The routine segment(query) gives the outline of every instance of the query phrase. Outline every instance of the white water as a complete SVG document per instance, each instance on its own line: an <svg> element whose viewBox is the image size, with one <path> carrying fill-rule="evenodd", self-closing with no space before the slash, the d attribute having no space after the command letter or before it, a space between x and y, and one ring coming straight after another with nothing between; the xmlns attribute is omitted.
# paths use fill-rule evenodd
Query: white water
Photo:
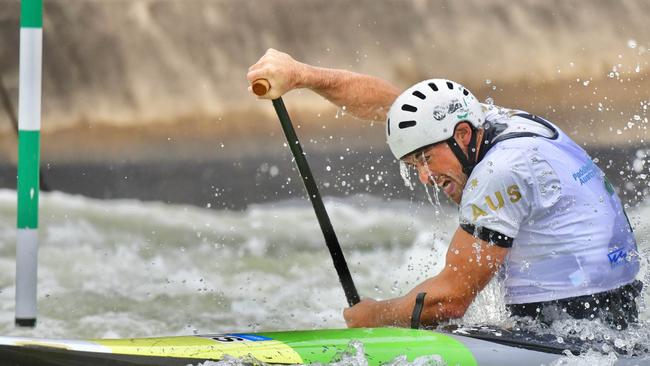
<svg viewBox="0 0 650 366"><path fill-rule="evenodd" d="M219 211L188 206L126 200L98 200L58 193L42 194L41 199L39 270L39 320L36 329L14 328L15 230L15 191L0 190L0 335L70 338L128 337L291 329L337 328L346 326L340 314L346 303L312 209L307 201L290 201L254 206L245 211ZM455 210L450 208L436 214L429 203L388 202L365 195L336 200L326 199L326 205L361 296L387 298L402 294L423 279L438 272L443 264L446 245L457 225ZM463 323L509 325L501 298L499 284L495 282L479 295L464 319ZM628 210L642 251L646 259L650 234L650 204ZM596 323L563 324L551 330L560 336L572 329L585 338L602 336L606 331ZM633 330L610 335L625 343L649 343L650 331ZM650 312L643 308L642 319L649 319ZM646 277L645 259L641 277Z"/></svg>

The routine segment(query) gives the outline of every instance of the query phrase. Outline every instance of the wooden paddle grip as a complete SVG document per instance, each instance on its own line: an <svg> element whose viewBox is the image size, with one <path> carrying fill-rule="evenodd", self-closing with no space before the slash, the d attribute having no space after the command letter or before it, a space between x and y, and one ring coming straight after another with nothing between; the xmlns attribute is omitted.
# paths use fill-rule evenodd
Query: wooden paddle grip
<svg viewBox="0 0 650 366"><path fill-rule="evenodd" d="M254 94L258 96L262 96L264 95L270 90L271 86L267 79L259 79L255 81L254 81L252 85L252 89Z"/></svg>

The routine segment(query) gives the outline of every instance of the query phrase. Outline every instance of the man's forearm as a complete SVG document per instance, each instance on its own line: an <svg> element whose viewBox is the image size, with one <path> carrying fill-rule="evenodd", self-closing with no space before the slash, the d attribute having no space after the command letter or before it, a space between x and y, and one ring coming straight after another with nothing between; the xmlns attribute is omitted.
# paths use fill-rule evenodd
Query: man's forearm
<svg viewBox="0 0 650 366"><path fill-rule="evenodd" d="M386 81L372 76L356 73L345 70L331 69L307 66L298 85L300 87L311 89L331 102L356 117L361 119L379 121L385 121L389 108L400 92L397 88Z"/></svg>
<svg viewBox="0 0 650 366"><path fill-rule="evenodd" d="M264 56L249 68L247 79L251 84L260 79L265 79L272 87L263 95L257 97L264 99L275 99L281 97L284 93L297 88L307 88L316 92L347 112L358 118L368 120L385 121L389 108L400 92L396 87L381 79L344 70L321 68L297 61L287 54L273 49L268 49Z"/></svg>
<svg viewBox="0 0 650 366"><path fill-rule="evenodd" d="M434 277L426 281L404 296L392 299L377 302L377 320L380 325L385 325L405 327L411 325L411 318L418 292L424 292L428 294L425 298L424 305L420 320L422 325L434 325L440 322L455 318L463 317L469 303L465 297L455 294L453 290L449 289Z"/></svg>

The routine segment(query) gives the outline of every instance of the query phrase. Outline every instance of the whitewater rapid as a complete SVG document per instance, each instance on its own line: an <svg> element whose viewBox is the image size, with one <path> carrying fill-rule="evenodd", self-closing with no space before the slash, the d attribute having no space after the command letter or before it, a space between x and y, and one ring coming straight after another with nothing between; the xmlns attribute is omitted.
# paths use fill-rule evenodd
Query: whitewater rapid
<svg viewBox="0 0 650 366"><path fill-rule="evenodd" d="M341 312L347 305L311 206L307 200L291 200L249 206L247 210L233 211L132 200L100 200L56 192L41 194L38 307L40 312L36 329L14 328L16 209L15 190L0 190L0 335L66 338L131 337L345 327ZM457 226L456 209L450 206L432 207L429 202L387 201L371 196L358 195L340 199L326 198L325 202L361 297L388 298L403 294L423 279L438 272L442 268L447 243ZM501 298L499 283L493 282L479 295L462 322L472 324L486 323L505 326L510 323ZM628 210L644 257L641 279L646 277L650 223L650 205L643 203ZM559 334L575 328L587 340L606 331L587 323L571 323L551 329ZM650 333L637 330L623 335L612 333L623 342L648 342ZM643 305L641 318L648 320L650 313Z"/></svg>

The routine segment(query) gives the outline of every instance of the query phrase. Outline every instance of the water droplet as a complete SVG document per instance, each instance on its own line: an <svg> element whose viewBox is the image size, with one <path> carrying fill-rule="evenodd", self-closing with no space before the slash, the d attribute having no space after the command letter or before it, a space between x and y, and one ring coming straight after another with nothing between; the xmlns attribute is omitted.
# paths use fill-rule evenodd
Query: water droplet
<svg viewBox="0 0 650 366"><path fill-rule="evenodd" d="M632 49L634 49L636 48L638 44L636 40L632 39L629 39L627 42L627 46Z"/></svg>
<svg viewBox="0 0 650 366"><path fill-rule="evenodd" d="M405 186L412 190L414 189L412 182L411 184L409 168L404 162L400 160L399 162L400 168L400 174L403 180Z"/></svg>
<svg viewBox="0 0 650 366"><path fill-rule="evenodd" d="M622 339L618 338L614 341L615 348L616 347L620 349L620 348L624 348L626 346L626 342Z"/></svg>

